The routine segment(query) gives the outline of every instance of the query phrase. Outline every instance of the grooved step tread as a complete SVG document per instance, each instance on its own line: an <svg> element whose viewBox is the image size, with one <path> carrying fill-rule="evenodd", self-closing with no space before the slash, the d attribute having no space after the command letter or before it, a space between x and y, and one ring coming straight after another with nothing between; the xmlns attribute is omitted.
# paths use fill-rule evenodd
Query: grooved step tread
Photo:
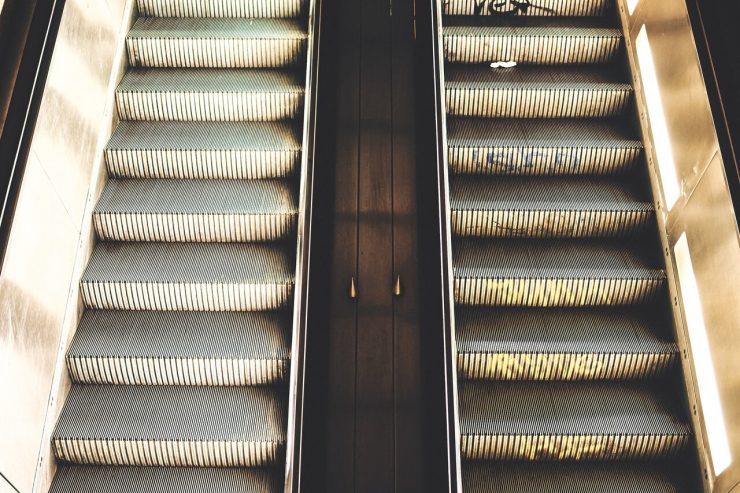
<svg viewBox="0 0 740 493"><path fill-rule="evenodd" d="M606 18L578 18L511 16L452 16L446 20L442 29L444 56L446 61L454 63L489 63L497 61L513 61L519 64L552 65L593 64L610 62L617 56L623 43L621 31L613 26Z"/></svg>
<svg viewBox="0 0 740 493"><path fill-rule="evenodd" d="M454 175L450 181L451 222L453 234L461 236L533 238L581 238L634 236L642 232L654 216L652 203L638 190L625 181L609 180L587 177L568 178L552 177L538 177L486 176Z"/></svg>
<svg viewBox="0 0 740 493"><path fill-rule="evenodd" d="M687 479L683 468L677 468L675 464L650 461L652 462L608 463L582 463L576 462L558 463L536 462L510 462L506 463L484 462L466 462L462 468L463 490L467 493L631 493L640 492L663 493L689 493L697 491L695 483Z"/></svg>
<svg viewBox="0 0 740 493"><path fill-rule="evenodd" d="M602 175L620 173L635 167L642 152L642 143L625 121L620 119L549 118L545 119L523 118L447 118L447 144L449 165L454 173L509 175Z"/></svg>
<svg viewBox="0 0 740 493"><path fill-rule="evenodd" d="M288 180L184 180L162 179L109 179L94 210L95 214L260 214L297 214L297 201L294 184Z"/></svg>
<svg viewBox="0 0 740 493"><path fill-rule="evenodd" d="M443 3L443 12L447 15L477 15L490 16L503 15L536 16L594 16L603 15L609 8L611 4L610 0L539 0L535 2L503 2L499 0L448 0Z"/></svg>
<svg viewBox="0 0 740 493"><path fill-rule="evenodd" d="M77 493L81 492L118 493L137 491L152 493L175 493L179 492L196 493L208 492L219 493L259 493L278 492L283 490L283 468L214 468L168 467L114 466L75 466L61 465L57 470L49 493Z"/></svg>
<svg viewBox="0 0 740 493"><path fill-rule="evenodd" d="M107 151L147 150L176 151L238 150L255 151L267 150L282 151L300 151L301 145L300 126L283 122L139 122L123 121L118 124L107 146Z"/></svg>
<svg viewBox="0 0 740 493"><path fill-rule="evenodd" d="M292 328L290 311L256 312L201 312L126 310L86 310L66 357L67 368L74 382L83 383L133 385L253 385L270 384L285 381L288 375Z"/></svg>
<svg viewBox="0 0 740 493"><path fill-rule="evenodd" d="M506 89L527 90L538 89L550 91L561 90L618 91L632 91L631 85L611 67L576 66L557 67L523 66L496 69L484 66L452 65L445 66L445 87L449 89L457 89L466 88L483 90L496 89Z"/></svg>
<svg viewBox="0 0 740 493"><path fill-rule="evenodd" d="M67 358L92 357L149 358L260 359L286 359L290 357L292 317L290 312L208 312L100 310L88 309L84 314L67 353Z"/></svg>
<svg viewBox="0 0 740 493"><path fill-rule="evenodd" d="M302 21L293 19L261 18L250 19L230 18L178 18L156 17L140 17L136 21L127 35L130 40L147 38L184 40L189 39L270 39L274 40L293 39L307 39L307 33Z"/></svg>
<svg viewBox="0 0 740 493"><path fill-rule="evenodd" d="M462 435L558 435L596 436L603 435L669 435L688 436L691 432L678 398L670 393L670 386L663 382L607 382L601 383L583 382L484 382L460 381L459 388L460 426Z"/></svg>
<svg viewBox="0 0 740 493"><path fill-rule="evenodd" d="M491 353L498 352L521 353L614 353L619 354L642 353L676 353L678 349L668 328L668 322L642 310L612 308L558 309L499 308L495 309L457 307L455 315L457 351L461 353Z"/></svg>
<svg viewBox="0 0 740 493"><path fill-rule="evenodd" d="M116 90L120 93L141 93L145 92L162 93L166 92L193 93L305 93L303 77L297 70L283 69L258 69L252 68L230 69L192 69L172 68L168 69L156 68L130 68Z"/></svg>
<svg viewBox="0 0 740 493"><path fill-rule="evenodd" d="M243 17L247 18L262 17L293 17L301 14L304 0L252 0L248 1L222 0L138 0L137 5L139 9L139 14L143 16L172 17Z"/></svg>
<svg viewBox="0 0 740 493"><path fill-rule="evenodd" d="M628 182L590 178L488 177L453 176L450 181L450 200L452 210L497 210L518 211L557 210L566 211L589 210L628 211L653 212L653 205L647 197Z"/></svg>
<svg viewBox="0 0 740 493"><path fill-rule="evenodd" d="M511 68L497 69L481 66L449 65L445 74L445 98L447 115L498 118L601 118L617 116L624 113L631 98L631 87L614 75L613 67L568 66L560 67L520 66Z"/></svg>
<svg viewBox="0 0 740 493"><path fill-rule="evenodd" d="M82 284L107 282L122 283L209 283L220 284L231 283L292 284L294 280L294 246L280 243L263 244L247 243L156 243L122 242L100 242L95 246L90 260L81 280Z"/></svg>
<svg viewBox="0 0 740 493"><path fill-rule="evenodd" d="M448 147L477 147L484 146L529 147L537 146L578 148L587 147L600 147L642 149L643 145L633 130L622 120L588 119L506 119L448 118Z"/></svg>
<svg viewBox="0 0 740 493"><path fill-rule="evenodd" d="M453 240L453 262L455 278L525 278L548 279L604 279L619 278L663 280L666 274L652 253L653 248L645 248L645 243L591 240L587 241L569 240L550 240L546 241L510 239L505 240L457 238Z"/></svg>
<svg viewBox="0 0 740 493"><path fill-rule="evenodd" d="M622 38L622 33L610 20L598 17L590 18L554 18L519 16L452 16L445 19L443 30L443 36L503 36L510 37L525 36L578 38L576 37Z"/></svg>
<svg viewBox="0 0 740 493"><path fill-rule="evenodd" d="M74 439L97 440L178 441L251 441L284 443L287 408L284 387L255 387L149 386L121 385L73 385L58 421L52 440Z"/></svg>

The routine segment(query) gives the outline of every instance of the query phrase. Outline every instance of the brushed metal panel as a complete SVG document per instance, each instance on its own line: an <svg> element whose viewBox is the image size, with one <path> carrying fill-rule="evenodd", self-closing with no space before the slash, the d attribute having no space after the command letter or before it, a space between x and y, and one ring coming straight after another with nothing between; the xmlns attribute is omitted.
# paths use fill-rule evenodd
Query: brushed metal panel
<svg viewBox="0 0 740 493"><path fill-rule="evenodd" d="M110 120L110 111L100 112L106 105L106 99L110 76L116 62L114 55L117 47L121 18L111 15L114 11L109 3L92 0L77 0L66 5L58 39L55 48L34 134L32 152L36 154L71 216L81 220L91 178L92 166L101 137L107 137L100 127Z"/></svg>
<svg viewBox="0 0 740 493"><path fill-rule="evenodd" d="M655 69L672 148L676 173L682 195L669 212L668 224L676 216L693 190L712 157L719 149L713 120L687 10L684 2L679 0L664 0L658 1L640 0L628 24L627 46L634 56L636 39L644 24L655 64ZM638 78L637 83L638 102L644 97L641 84ZM646 114L644 100L639 106L641 114Z"/></svg>
<svg viewBox="0 0 740 493"><path fill-rule="evenodd" d="M694 268L709 345L725 422L732 460L731 465L717 477L712 491L726 492L740 480L740 360L736 357L740 343L740 305L737 301L738 280L740 276L740 236L729 193L721 156L717 153L710 163L670 233L671 244L675 244L681 234L685 233Z"/></svg>
<svg viewBox="0 0 740 493"><path fill-rule="evenodd" d="M711 473L707 432L702 415L695 365L684 358L684 366L690 406L697 405L698 413L693 416L701 464L706 471L705 483L706 491L727 492L734 488L740 479L740 378L736 354L740 343L740 305L735 294L740 284L740 237L727 185L713 121L685 3L681 0L618 0L618 6L625 33L627 52L632 71L640 122L645 138L651 182L656 200L659 227L663 232L661 240L665 249L671 295L676 297L677 334L680 347L691 349L684 321L685 313L679 308L686 305L676 278L677 267L673 248L681 235L685 234L694 269L709 346L726 423L728 440L733 461L717 478ZM647 32L677 176L681 188L679 200L667 210L663 203L661 187L647 111L644 88L637 60L636 39L643 26ZM637 3L631 15L628 5Z"/></svg>
<svg viewBox="0 0 740 493"><path fill-rule="evenodd" d="M0 472L23 492L31 489L36 460L41 439L62 326L79 237L79 232L66 211L50 180L34 157L28 162L0 281L0 392L6 399L0 409L0 434L3 444L0 448Z"/></svg>
<svg viewBox="0 0 740 493"><path fill-rule="evenodd" d="M123 58L123 41L129 25L134 0L67 0L37 122L0 282L0 394L13 405L0 405L0 471L20 492L46 491L54 468L50 454L49 436L69 384L62 356L80 314L78 280L93 242L89 215L105 180L102 164L102 150L115 117L113 95Z"/></svg>

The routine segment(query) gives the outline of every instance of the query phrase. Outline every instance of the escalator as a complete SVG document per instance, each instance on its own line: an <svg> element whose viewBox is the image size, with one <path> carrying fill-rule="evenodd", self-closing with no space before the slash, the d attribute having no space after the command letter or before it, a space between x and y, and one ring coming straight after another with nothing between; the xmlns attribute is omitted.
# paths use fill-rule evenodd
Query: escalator
<svg viewBox="0 0 740 493"><path fill-rule="evenodd" d="M461 485L465 492L687 492L700 490L692 434L667 291L666 278L629 72L623 50L623 38L612 1L602 0L527 2L448 0L441 5L441 73L446 114L446 148L451 246L451 290L454 300L455 410Z"/></svg>
<svg viewBox="0 0 740 493"><path fill-rule="evenodd" d="M128 68L115 94L119 121L103 155L108 177L92 216L97 241L80 284L85 310L65 358L72 385L52 436L52 451L59 465L50 491L57 493L79 491L288 491L298 404L300 305L302 298L301 266L305 259L306 209L311 197L307 153L313 34L315 26L312 1L306 0L137 0L137 14L126 40Z"/></svg>

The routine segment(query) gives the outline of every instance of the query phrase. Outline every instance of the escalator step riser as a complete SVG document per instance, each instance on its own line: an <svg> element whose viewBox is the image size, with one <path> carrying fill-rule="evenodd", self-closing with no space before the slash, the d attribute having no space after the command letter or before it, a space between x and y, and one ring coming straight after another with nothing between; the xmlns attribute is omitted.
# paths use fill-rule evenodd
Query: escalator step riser
<svg viewBox="0 0 740 493"><path fill-rule="evenodd" d="M217 17L250 18L295 17L301 15L303 0L252 0L248 1L240 0L136 0L140 16L171 17Z"/></svg>
<svg viewBox="0 0 740 493"><path fill-rule="evenodd" d="M107 493L129 493L133 491L153 493L263 493L283 490L282 473L284 469L279 467L257 468L194 468L178 467L174 468L97 466L61 465L57 470L49 493L73 493L86 492Z"/></svg>
<svg viewBox="0 0 740 493"><path fill-rule="evenodd" d="M462 353L458 352L458 370L461 378L476 380L566 380L570 381L591 380L617 380L655 378L664 375L673 367L677 358L675 353L629 354L603 353Z"/></svg>
<svg viewBox="0 0 740 493"><path fill-rule="evenodd" d="M305 39L209 39L163 38L129 38L127 42L128 58L131 65L137 67L186 68L251 68L286 67L302 62L306 44Z"/></svg>
<svg viewBox="0 0 740 493"><path fill-rule="evenodd" d="M644 303L654 298L664 285L664 279L649 278L639 279L622 278L608 279L592 279L586 278L570 279L522 278L454 278L454 297L456 303L467 305L553 307L599 306L610 305L628 305Z"/></svg>
<svg viewBox="0 0 740 493"><path fill-rule="evenodd" d="M501 210L465 211L453 210L451 216L453 234L460 236L485 237L550 238L620 237L632 236L641 233L649 223L652 213L645 211L597 211L537 210L523 211Z"/></svg>
<svg viewBox="0 0 740 493"><path fill-rule="evenodd" d="M251 467L268 465L277 462L283 453L283 445L275 442L243 441L147 440L87 439L55 438L52 443L56 458L61 461L83 464L134 466L168 466L225 467Z"/></svg>
<svg viewBox="0 0 740 493"><path fill-rule="evenodd" d="M301 156L301 150L264 150L200 149L107 149L105 154L108 173L113 178L162 178L185 179L258 179L287 177L293 175L298 166Z"/></svg>
<svg viewBox="0 0 740 493"><path fill-rule="evenodd" d="M173 213L165 214L143 213L96 213L93 218L96 233L99 239L118 241L204 242L236 242L269 241L290 237L295 231L297 219L295 214L183 214Z"/></svg>
<svg viewBox="0 0 740 493"><path fill-rule="evenodd" d="M277 310L285 307L289 304L293 291L293 284L256 284L228 283L140 282L126 282L82 281L81 286L83 301L87 308L123 310L161 310L170 311L175 310L198 311L252 311Z"/></svg>
<svg viewBox="0 0 740 493"><path fill-rule="evenodd" d="M589 117L596 118L620 115L624 112L630 99L631 90L555 89L528 89L524 88L498 89L448 89L446 91L446 106L448 115L459 116L501 118L554 118Z"/></svg>
<svg viewBox="0 0 740 493"><path fill-rule="evenodd" d="M504 147L459 147L448 146L448 159L452 172L462 174L519 175L539 176L544 175L603 175L621 173L633 168L641 154L641 149L628 147L618 148L576 147L542 147L538 146Z"/></svg>
<svg viewBox="0 0 740 493"><path fill-rule="evenodd" d="M510 462L500 463L489 461L466 462L462 468L462 478L463 490L467 493L621 493L685 493L698 491L691 483L681 469L682 462L676 463L672 461L640 462L560 462Z"/></svg>
<svg viewBox="0 0 740 493"><path fill-rule="evenodd" d="M299 113L303 100L303 95L299 93L246 93L162 92L158 93L144 92L119 92L116 96L119 117L124 120L169 121L271 121L295 118Z"/></svg>
<svg viewBox="0 0 740 493"><path fill-rule="evenodd" d="M488 63L496 61L515 61L521 64L538 64L549 65L591 63L605 63L611 61L619 51L622 41L620 37L592 36L569 36L565 33L560 36L514 35L504 35L444 34L445 61L453 63Z"/></svg>
<svg viewBox="0 0 740 493"><path fill-rule="evenodd" d="M502 2L498 0L448 0L443 3L444 15L490 15L515 14L521 16L600 16L606 13L610 4L610 0L539 0L535 5L528 2L518 2L525 7L515 8L514 2Z"/></svg>
<svg viewBox="0 0 740 493"><path fill-rule="evenodd" d="M283 382L288 372L289 360L201 358L126 357L94 357L67 357L67 367L73 382L91 384L142 385L179 385L224 386L263 385Z"/></svg>
<svg viewBox="0 0 740 493"><path fill-rule="evenodd" d="M461 452L464 459L549 461L560 460L619 460L652 459L675 455L683 450L689 442L689 435L461 435Z"/></svg>

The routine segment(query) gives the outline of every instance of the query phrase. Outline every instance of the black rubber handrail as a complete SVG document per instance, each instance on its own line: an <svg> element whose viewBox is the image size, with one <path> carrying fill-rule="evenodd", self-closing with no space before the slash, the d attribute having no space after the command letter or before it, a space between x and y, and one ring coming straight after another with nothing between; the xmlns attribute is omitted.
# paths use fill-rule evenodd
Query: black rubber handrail
<svg viewBox="0 0 740 493"><path fill-rule="evenodd" d="M298 493L301 489L302 469L302 453L304 430L304 404L306 353L308 333L310 273L314 193L314 181L316 153L319 57L322 4L322 0L310 0L309 5L309 32L313 34L309 41L306 84L306 96L304 120L304 134L300 189L301 211L298 227L299 239L298 243L293 330L293 339L291 357L290 401L291 405L289 419L289 443L287 447L285 489L285 493Z"/></svg>
<svg viewBox="0 0 740 493"><path fill-rule="evenodd" d="M65 3L65 0L38 0L35 4L28 33L20 60L19 69L17 74L0 140L0 185L3 195L2 208L0 212L0 270L4 260L18 198L29 153L50 64Z"/></svg>
<svg viewBox="0 0 740 493"><path fill-rule="evenodd" d="M453 493L457 493L460 486L459 449L457 444L456 365L454 354L454 322L452 294L453 290L451 274L450 227L448 220L449 189L448 184L446 133L446 111L444 105L443 56L441 42L441 29L442 23L441 4L442 0L433 0L431 8L431 42L433 57L434 96L433 100L434 108L435 137L437 189L437 209L439 221L439 248L441 259L440 265L442 326L444 342L444 352L443 359L445 368L446 432L448 480L448 490Z"/></svg>

